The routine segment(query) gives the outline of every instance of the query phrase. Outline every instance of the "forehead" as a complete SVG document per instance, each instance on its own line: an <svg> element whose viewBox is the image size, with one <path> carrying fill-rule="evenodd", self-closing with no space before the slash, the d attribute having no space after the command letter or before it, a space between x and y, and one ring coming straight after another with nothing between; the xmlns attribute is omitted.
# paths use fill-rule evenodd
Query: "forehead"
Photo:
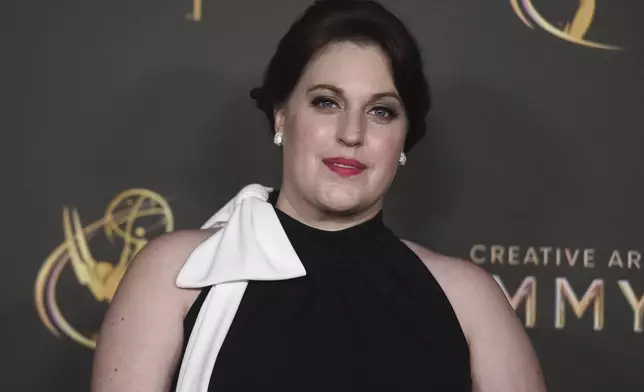
<svg viewBox="0 0 644 392"><path fill-rule="evenodd" d="M357 44L349 42L342 42L328 45L316 54L306 68L300 83L305 89L316 84L329 84L339 87L348 92L371 94L386 91L396 91L394 82L391 73L389 60L385 53L376 45L366 44Z"/></svg>

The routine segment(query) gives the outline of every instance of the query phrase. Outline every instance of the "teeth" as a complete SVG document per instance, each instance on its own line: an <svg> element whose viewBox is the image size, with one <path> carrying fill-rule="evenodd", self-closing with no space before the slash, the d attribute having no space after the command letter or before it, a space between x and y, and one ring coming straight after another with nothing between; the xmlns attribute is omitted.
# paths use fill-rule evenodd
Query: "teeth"
<svg viewBox="0 0 644 392"><path fill-rule="evenodd" d="M333 165L344 168L355 168L352 166L341 164L339 164L337 163Z"/></svg>

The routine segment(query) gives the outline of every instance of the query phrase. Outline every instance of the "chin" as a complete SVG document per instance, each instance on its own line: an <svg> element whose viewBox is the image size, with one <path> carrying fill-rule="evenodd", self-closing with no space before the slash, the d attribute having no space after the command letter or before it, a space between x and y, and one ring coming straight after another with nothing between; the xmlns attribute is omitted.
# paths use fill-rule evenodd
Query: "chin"
<svg viewBox="0 0 644 392"><path fill-rule="evenodd" d="M356 189L343 186L335 186L326 188L322 191L318 200L324 210L336 213L350 213L355 211L359 211L364 203L361 194L363 193Z"/></svg>

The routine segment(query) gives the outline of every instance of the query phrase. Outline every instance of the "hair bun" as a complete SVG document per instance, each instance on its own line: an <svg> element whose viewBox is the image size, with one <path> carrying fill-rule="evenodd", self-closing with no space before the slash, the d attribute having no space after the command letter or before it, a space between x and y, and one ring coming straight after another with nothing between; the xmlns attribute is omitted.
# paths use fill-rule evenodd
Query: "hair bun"
<svg viewBox="0 0 644 392"><path fill-rule="evenodd" d="M250 91L250 95L252 99L256 100L260 100L262 95L262 89L260 88L254 88Z"/></svg>

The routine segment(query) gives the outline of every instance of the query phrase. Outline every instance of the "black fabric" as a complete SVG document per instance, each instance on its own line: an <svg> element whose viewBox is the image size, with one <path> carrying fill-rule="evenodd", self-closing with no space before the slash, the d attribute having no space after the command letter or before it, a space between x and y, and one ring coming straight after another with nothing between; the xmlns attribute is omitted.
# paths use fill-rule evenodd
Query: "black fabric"
<svg viewBox="0 0 644 392"><path fill-rule="evenodd" d="M468 345L452 308L441 288L420 259L383 224L382 213L368 221L345 230L330 232L309 227L276 209L277 216L307 272L305 277L283 281L253 281L249 284L214 367L209 390L219 392L250 391L259 388L270 391L366 391L370 390L429 391L471 391L471 386ZM208 289L204 289L185 319L186 342ZM276 192L269 201L275 204Z"/></svg>

